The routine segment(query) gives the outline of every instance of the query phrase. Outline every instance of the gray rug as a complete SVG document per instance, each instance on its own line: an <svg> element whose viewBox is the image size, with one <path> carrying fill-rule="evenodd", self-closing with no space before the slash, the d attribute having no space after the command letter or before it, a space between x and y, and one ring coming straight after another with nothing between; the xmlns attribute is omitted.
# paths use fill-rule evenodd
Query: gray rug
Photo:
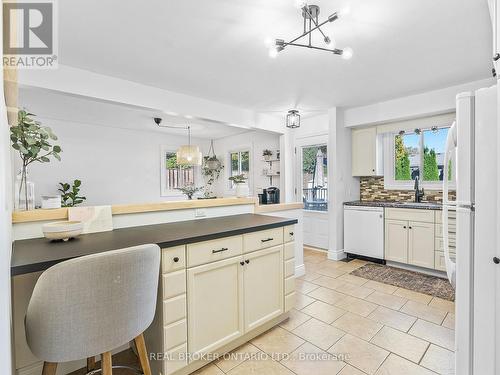
<svg viewBox="0 0 500 375"><path fill-rule="evenodd" d="M455 293L453 288L447 279L437 277L416 272L388 266L376 264L367 264L349 273L355 276L384 283L437 297L451 301L455 301Z"/></svg>

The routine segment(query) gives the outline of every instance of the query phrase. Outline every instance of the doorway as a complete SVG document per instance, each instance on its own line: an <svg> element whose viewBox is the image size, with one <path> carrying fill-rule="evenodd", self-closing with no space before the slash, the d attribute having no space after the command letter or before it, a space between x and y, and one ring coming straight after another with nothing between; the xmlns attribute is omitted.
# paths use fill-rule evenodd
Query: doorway
<svg viewBox="0 0 500 375"><path fill-rule="evenodd" d="M298 143L296 151L297 155L297 198L301 200L304 204L303 229L304 246L312 247L325 250L328 249L328 152L326 137L314 137L314 139L305 139Z"/></svg>

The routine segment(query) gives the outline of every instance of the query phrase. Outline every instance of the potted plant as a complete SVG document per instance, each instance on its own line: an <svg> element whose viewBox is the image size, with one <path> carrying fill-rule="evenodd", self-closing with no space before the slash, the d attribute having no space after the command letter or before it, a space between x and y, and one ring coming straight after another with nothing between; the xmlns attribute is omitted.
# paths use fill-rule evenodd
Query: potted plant
<svg viewBox="0 0 500 375"><path fill-rule="evenodd" d="M60 187L58 190L61 194L61 203L62 207L73 207L78 205L82 203L87 198L84 196L80 196L78 195L80 191L81 181L77 179L74 181L72 186L68 183L59 183Z"/></svg>
<svg viewBox="0 0 500 375"><path fill-rule="evenodd" d="M25 110L18 111L18 120L17 125L10 127L10 136L12 148L17 150L22 161L22 166L17 178L15 186L15 209L20 210L25 210L34 209L35 203L34 188L34 184L28 180L28 166L35 162L45 163L50 162L50 157L53 157L60 161L61 159L59 153L63 151L59 145L52 145L51 141L56 141L57 137L50 128L41 126L41 123L32 119L33 114L29 113Z"/></svg>
<svg viewBox="0 0 500 375"><path fill-rule="evenodd" d="M211 155L205 156L203 162L202 169L202 173L206 180L204 196L205 199L215 198L212 189L215 182L220 176L220 174L224 167L223 168L222 162L218 159L214 153ZM213 153L213 144L212 142L211 147Z"/></svg>
<svg viewBox="0 0 500 375"><path fill-rule="evenodd" d="M228 178L235 185L236 195L236 196L240 198L243 197L248 197L249 193L249 187L247 183L247 177L246 177L243 174L237 175Z"/></svg>
<svg viewBox="0 0 500 375"><path fill-rule="evenodd" d="M269 161L271 158L273 154L274 153L270 150L268 149L264 149L262 154L264 158L264 160Z"/></svg>
<svg viewBox="0 0 500 375"><path fill-rule="evenodd" d="M188 197L189 200L191 200L194 194L203 189L199 187L195 187L193 184L189 184L185 186L180 188L177 188L177 190L179 190Z"/></svg>

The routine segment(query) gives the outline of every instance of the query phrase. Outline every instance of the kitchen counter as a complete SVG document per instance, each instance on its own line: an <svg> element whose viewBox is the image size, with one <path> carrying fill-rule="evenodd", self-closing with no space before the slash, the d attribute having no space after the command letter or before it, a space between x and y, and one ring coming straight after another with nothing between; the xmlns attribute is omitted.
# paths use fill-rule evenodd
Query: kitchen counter
<svg viewBox="0 0 500 375"><path fill-rule="evenodd" d="M405 202L383 201L352 201L350 202L344 202L344 206L354 206L377 207L381 207L414 209L437 210L441 210L443 205L439 203L423 202L419 203L413 202Z"/></svg>
<svg viewBox="0 0 500 375"><path fill-rule="evenodd" d="M255 210L256 213L262 213L273 212L290 210L303 209L304 205L302 202L294 202L290 203L271 204L263 205L256 205Z"/></svg>
<svg viewBox="0 0 500 375"><path fill-rule="evenodd" d="M44 238L39 238L14 241L13 246L11 265L11 276L35 272L42 271L60 262L78 257L117 249L151 243L157 244L162 248L198 242L296 224L298 220L253 214L241 214L214 218L193 220L170 223L123 228L107 232L85 234L66 242L53 242Z"/></svg>

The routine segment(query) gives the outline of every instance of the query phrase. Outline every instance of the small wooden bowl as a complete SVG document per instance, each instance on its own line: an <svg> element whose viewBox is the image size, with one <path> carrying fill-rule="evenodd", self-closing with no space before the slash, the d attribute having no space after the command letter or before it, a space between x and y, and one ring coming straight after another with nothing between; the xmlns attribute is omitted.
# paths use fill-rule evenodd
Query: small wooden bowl
<svg viewBox="0 0 500 375"><path fill-rule="evenodd" d="M42 230L45 237L51 240L60 240L67 241L72 238L74 238L81 234L83 230L83 223L79 221L61 221L59 222L54 222L45 224L42 226Z"/></svg>

